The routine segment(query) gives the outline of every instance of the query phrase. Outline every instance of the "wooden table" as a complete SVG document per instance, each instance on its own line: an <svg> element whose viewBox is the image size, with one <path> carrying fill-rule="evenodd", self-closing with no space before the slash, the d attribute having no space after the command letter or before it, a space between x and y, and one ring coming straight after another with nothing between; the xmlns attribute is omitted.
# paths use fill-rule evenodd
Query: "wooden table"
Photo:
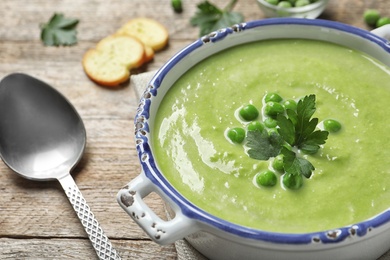
<svg viewBox="0 0 390 260"><path fill-rule="evenodd" d="M116 89L109 89L96 85L87 78L81 66L81 59L86 50L94 46L100 39L114 32L129 19L144 16L156 19L167 27L170 37L169 46L155 55L154 60L135 73L154 70L158 68L180 49L198 37L198 29L189 25L189 18L195 13L197 1L183 0L184 12L176 15L170 5L170 1L150 0L28 0L0 0L0 79L12 72L23 72L39 78L51 84L67 97L77 109L85 123L88 138L85 154L72 175L104 230L124 259L177 259L174 245L161 247L150 241L144 233L117 204L116 197L118 190L133 178L139 174L140 170L134 147L133 132L133 120L138 101L132 85L128 83ZM82 226L79 222L60 185L56 182L36 182L22 179L0 162L0 259L96 259L95 253ZM81 19L78 28L78 44L71 47L46 47L41 43L39 24L47 21L54 12L63 12L65 16ZM365 9L372 8L378 9L385 15L390 16L390 0L367 1L359 0L330 0L329 5L321 18L342 22L366 29L362 16ZM242 13L246 20L260 19L265 18L254 0L239 0L235 10ZM158 214L164 214L161 200L155 194L145 200ZM223 0L211 1L222 8L226 4Z"/></svg>

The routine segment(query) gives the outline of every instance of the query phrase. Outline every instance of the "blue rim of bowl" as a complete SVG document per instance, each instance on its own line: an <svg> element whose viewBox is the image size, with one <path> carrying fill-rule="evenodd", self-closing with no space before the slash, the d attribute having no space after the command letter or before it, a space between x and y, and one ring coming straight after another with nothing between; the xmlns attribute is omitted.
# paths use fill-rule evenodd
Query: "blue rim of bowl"
<svg viewBox="0 0 390 260"><path fill-rule="evenodd" d="M370 219L354 224L330 230L316 232L296 234L294 233L283 233L264 231L243 226L229 222L214 216L201 209L193 204L181 195L168 181L157 168L148 140L149 130L149 111L153 96L156 96L159 87L164 78L175 65L189 54L209 42L216 42L224 39L227 35L242 30L247 30L253 28L278 25L306 25L322 27L338 30L358 36L373 42L390 54L390 48L386 40L365 30L340 23L331 21L316 19L288 18L268 18L270 19L257 20L237 25L214 32L197 40L183 49L171 58L164 66L159 69L150 82L141 99L135 118L135 126L136 148L141 164L146 176L175 203L179 206L185 216L212 226L216 228L241 237L255 240L259 240L281 244L299 244L322 243L339 243L349 237L354 236L362 237L373 229L390 222L390 210L387 210Z"/></svg>

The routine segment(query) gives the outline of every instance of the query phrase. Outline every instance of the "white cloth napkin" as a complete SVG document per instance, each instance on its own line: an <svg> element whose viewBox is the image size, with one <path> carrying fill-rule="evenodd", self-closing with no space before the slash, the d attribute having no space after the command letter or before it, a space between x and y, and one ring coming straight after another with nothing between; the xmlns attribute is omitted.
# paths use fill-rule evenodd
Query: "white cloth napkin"
<svg viewBox="0 0 390 260"><path fill-rule="evenodd" d="M201 254L194 248L184 239L182 239L175 242L175 246L177 251L178 260L206 260L208 259ZM130 79L131 84L129 85L134 86L134 87L138 98L140 98L143 94L148 85L149 82L153 76L156 72L157 71L150 71L152 72L141 73L143 74L132 75Z"/></svg>
<svg viewBox="0 0 390 260"><path fill-rule="evenodd" d="M175 242L175 246L177 251L178 256L178 260L207 260L207 258L205 257L194 248L184 239ZM151 80L156 71L148 72L136 75L132 75L130 79L131 85L135 87L135 90L138 97L140 97L148 86L149 81ZM390 250L382 256L377 260L390 260Z"/></svg>
<svg viewBox="0 0 390 260"><path fill-rule="evenodd" d="M151 80L156 71L150 71L152 72L147 72L139 74L131 75L130 80L130 86L134 86L137 97L140 98L148 86L149 81Z"/></svg>

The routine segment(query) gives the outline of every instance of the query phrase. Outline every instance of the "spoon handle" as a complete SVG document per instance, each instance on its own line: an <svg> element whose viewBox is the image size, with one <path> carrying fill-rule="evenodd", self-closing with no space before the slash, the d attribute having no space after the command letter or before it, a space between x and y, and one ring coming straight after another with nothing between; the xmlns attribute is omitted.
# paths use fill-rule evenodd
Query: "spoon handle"
<svg viewBox="0 0 390 260"><path fill-rule="evenodd" d="M77 186L74 180L70 174L63 177L58 179L67 195L70 202L77 214L84 228L90 239L98 257L102 260L117 260L121 259L119 255L113 247L110 241L106 235L92 212L87 204L87 203Z"/></svg>

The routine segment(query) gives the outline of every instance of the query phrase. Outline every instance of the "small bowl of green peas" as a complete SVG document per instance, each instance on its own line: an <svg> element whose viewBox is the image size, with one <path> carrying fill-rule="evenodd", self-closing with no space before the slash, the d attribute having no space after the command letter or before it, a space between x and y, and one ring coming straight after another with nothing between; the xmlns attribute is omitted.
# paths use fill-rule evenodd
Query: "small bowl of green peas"
<svg viewBox="0 0 390 260"><path fill-rule="evenodd" d="M285 17L306 18L316 19L325 9L327 4L328 4L329 0L257 0L259 6L264 13L266 17Z"/></svg>

